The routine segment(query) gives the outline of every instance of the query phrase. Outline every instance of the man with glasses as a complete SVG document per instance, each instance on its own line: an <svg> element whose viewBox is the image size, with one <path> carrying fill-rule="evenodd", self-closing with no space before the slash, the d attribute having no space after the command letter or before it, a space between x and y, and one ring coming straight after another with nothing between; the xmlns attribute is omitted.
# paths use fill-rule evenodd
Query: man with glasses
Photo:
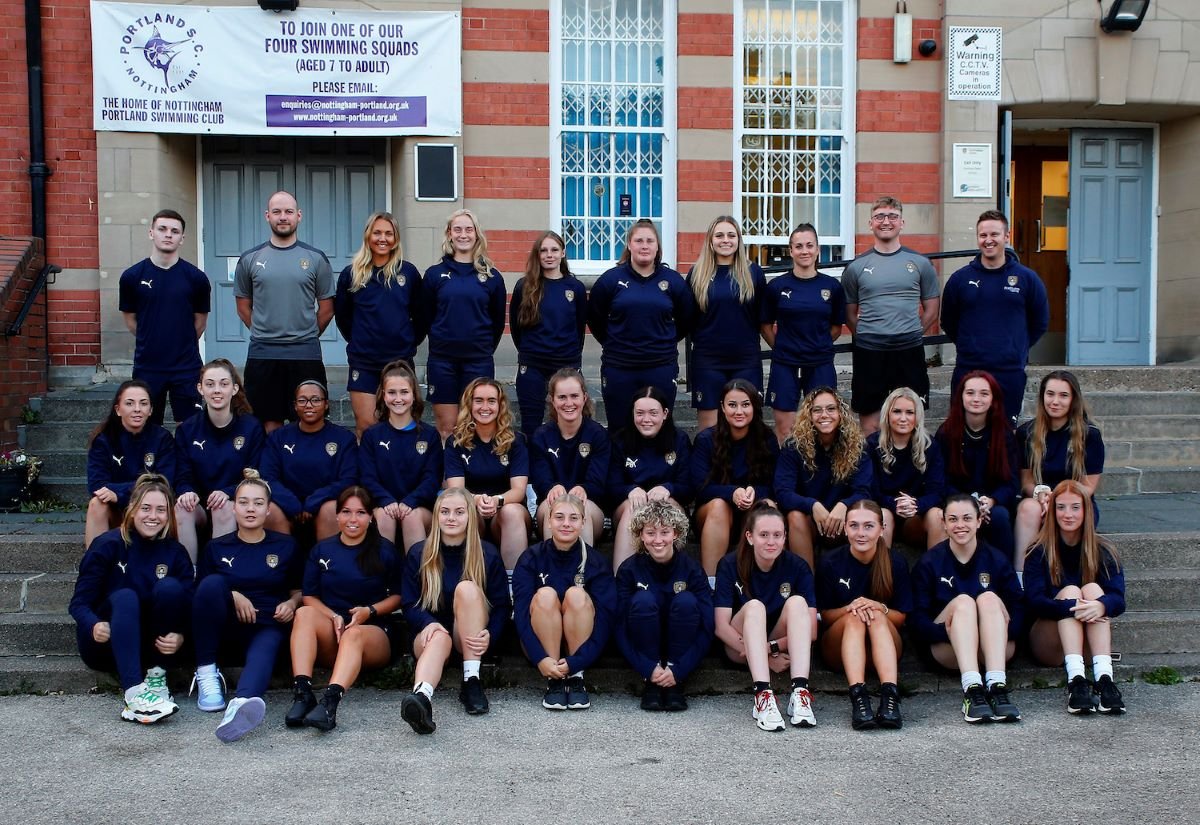
<svg viewBox="0 0 1200 825"><path fill-rule="evenodd" d="M870 226L874 239L873 247L848 265L841 278L846 298L847 323L853 335L852 409L859 414L864 435L879 430L879 409L889 393L898 387L910 387L928 407L929 384L922 339L938 318L940 289L937 273L928 259L901 244L900 237L904 225L902 204L894 197L881 197L872 205Z"/></svg>
<svg viewBox="0 0 1200 825"><path fill-rule="evenodd" d="M319 338L333 317L335 282L326 253L297 239L296 232L303 216L294 196L282 190L269 197L265 216L271 231L271 238L243 254L236 265L234 291L238 315L251 332L245 372L247 398L268 434L293 417L290 400L297 386L308 379L327 385Z"/></svg>

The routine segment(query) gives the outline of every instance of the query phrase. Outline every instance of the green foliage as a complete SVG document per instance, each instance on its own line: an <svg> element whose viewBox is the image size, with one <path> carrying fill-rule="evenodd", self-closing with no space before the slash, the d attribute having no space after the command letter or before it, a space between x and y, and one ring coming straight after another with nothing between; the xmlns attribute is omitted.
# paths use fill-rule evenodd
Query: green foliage
<svg viewBox="0 0 1200 825"><path fill-rule="evenodd" d="M1173 685L1181 683L1183 679L1179 672L1173 668L1168 666L1161 666L1149 671L1145 671L1141 674L1144 681L1149 684L1160 685Z"/></svg>

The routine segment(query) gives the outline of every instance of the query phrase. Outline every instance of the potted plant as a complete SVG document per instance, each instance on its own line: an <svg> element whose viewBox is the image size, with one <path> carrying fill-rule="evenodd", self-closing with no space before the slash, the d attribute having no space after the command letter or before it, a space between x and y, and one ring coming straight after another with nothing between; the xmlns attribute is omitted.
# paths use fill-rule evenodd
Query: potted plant
<svg viewBox="0 0 1200 825"><path fill-rule="evenodd" d="M19 508L22 497L32 486L38 477L42 464L41 459L19 448L0 453L0 510L9 511Z"/></svg>

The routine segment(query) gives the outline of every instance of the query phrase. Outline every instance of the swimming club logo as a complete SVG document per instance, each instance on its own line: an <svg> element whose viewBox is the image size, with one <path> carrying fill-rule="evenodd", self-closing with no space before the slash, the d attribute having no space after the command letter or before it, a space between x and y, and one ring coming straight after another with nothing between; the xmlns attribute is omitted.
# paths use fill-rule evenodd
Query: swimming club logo
<svg viewBox="0 0 1200 825"><path fill-rule="evenodd" d="M120 52L126 79L144 91L155 94L172 94L180 92L193 84L199 76L200 58L205 48L197 38L197 29L189 25L184 17L173 11L146 12L122 28Z"/></svg>

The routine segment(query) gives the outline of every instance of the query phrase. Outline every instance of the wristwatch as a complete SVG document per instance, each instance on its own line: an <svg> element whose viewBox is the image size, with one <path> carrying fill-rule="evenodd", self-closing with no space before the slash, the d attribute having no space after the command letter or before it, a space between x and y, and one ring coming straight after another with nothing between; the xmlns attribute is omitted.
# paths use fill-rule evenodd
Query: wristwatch
<svg viewBox="0 0 1200 825"><path fill-rule="evenodd" d="M378 612L374 604L370 604L372 605L368 605L369 615L371 619L377 618Z"/></svg>
<svg viewBox="0 0 1200 825"><path fill-rule="evenodd" d="M773 656L778 656L781 651L777 640L771 640L769 643L770 654Z"/></svg>

